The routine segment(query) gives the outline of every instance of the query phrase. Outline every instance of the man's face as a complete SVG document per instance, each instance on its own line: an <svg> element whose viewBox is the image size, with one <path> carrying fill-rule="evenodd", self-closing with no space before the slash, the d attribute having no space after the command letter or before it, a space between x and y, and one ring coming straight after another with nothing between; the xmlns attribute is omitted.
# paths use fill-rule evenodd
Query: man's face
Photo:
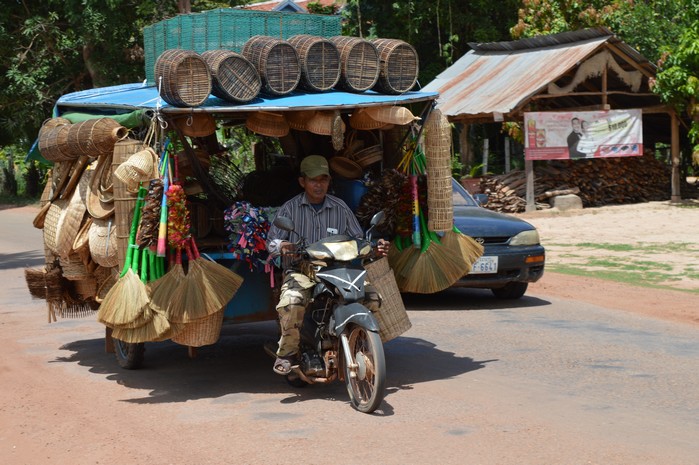
<svg viewBox="0 0 699 465"><path fill-rule="evenodd" d="M581 123L579 119L575 118L571 121L573 131L579 133L581 132Z"/></svg>
<svg viewBox="0 0 699 465"><path fill-rule="evenodd" d="M330 184L330 176L326 175L322 175L312 178L310 178L303 176L299 178L299 182L304 191L309 202L317 204L323 202Z"/></svg>

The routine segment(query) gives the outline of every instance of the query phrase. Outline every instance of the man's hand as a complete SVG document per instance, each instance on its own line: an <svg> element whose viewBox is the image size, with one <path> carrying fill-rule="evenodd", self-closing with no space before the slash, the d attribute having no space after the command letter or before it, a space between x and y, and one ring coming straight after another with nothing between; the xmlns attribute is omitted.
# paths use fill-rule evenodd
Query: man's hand
<svg viewBox="0 0 699 465"><path fill-rule="evenodd" d="M376 254L379 257L383 257L387 255L390 247L390 242L385 240L386 239L380 239L377 241Z"/></svg>
<svg viewBox="0 0 699 465"><path fill-rule="evenodd" d="M293 254L297 251L295 250L297 249L296 244L286 241L282 241L280 245L280 250L281 254Z"/></svg>

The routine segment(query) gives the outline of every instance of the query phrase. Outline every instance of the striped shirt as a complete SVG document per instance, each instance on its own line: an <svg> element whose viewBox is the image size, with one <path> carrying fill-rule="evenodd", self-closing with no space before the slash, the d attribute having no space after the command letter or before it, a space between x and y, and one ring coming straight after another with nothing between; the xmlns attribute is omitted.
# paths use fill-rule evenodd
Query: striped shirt
<svg viewBox="0 0 699 465"><path fill-rule="evenodd" d="M338 234L343 234L358 238L363 237L363 231L351 209L340 199L331 195L326 195L322 206L317 212L307 199L305 193L301 193L283 204L277 212L278 216L290 218L294 221L296 233L306 239L307 243L311 244L331 235ZM267 245L268 251L273 254L279 253L281 241L291 242L289 232L272 225L269 231ZM298 237L294 233L293 237L296 241Z"/></svg>

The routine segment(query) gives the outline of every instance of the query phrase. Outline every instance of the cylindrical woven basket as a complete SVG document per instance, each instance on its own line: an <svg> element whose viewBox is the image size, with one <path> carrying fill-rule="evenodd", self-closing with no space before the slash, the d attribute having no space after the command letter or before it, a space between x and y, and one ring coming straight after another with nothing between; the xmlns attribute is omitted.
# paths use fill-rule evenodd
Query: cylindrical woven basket
<svg viewBox="0 0 699 465"><path fill-rule="evenodd" d="M156 85L159 89L160 95L166 102L174 106L183 107L196 107L204 103L211 93L212 85L210 72L206 62L200 55L193 51L178 49L170 49L164 51L158 58L155 65L155 73Z"/></svg>
<svg viewBox="0 0 699 465"><path fill-rule="evenodd" d="M119 262L119 270L123 269L127 250L130 230L137 198L137 192L131 192L124 183L115 177L113 182L117 246L117 250ZM112 166L114 171L122 162L127 160L131 155L145 148L144 144L140 141L132 139L126 139L115 144Z"/></svg>
<svg viewBox="0 0 699 465"><path fill-rule="evenodd" d="M380 73L374 89L379 92L389 94L401 94L408 91L414 86L417 81L419 70L419 61L417 53L411 45L401 40L380 38L372 41L379 53L380 67Z"/></svg>
<svg viewBox="0 0 699 465"><path fill-rule="evenodd" d="M340 77L340 59L339 52L333 42L324 38L305 34L301 34L290 37L288 41L296 50L301 70L301 79L299 86L309 91L320 92L332 89L337 83Z"/></svg>
<svg viewBox="0 0 699 465"><path fill-rule="evenodd" d="M418 119L407 108L400 106L382 106L378 107L368 107L362 110L372 119L384 124L405 125L410 123Z"/></svg>
<svg viewBox="0 0 699 465"><path fill-rule="evenodd" d="M383 343L387 342L399 336L407 331L412 325L407 314L393 271L389 266L387 257L384 257L373 262L365 264L368 280L371 284L381 296L381 305L378 311L374 313L379 323L379 334Z"/></svg>
<svg viewBox="0 0 699 465"><path fill-rule="evenodd" d="M191 347L199 347L216 343L220 336L223 320L224 311L223 309L206 317L184 324L183 328L176 336L172 337L172 341L179 344Z"/></svg>
<svg viewBox="0 0 699 465"><path fill-rule="evenodd" d="M379 129L383 127L385 123L374 119L368 113L366 108L360 108L352 113L349 122L351 127L358 130L370 130Z"/></svg>
<svg viewBox="0 0 699 465"><path fill-rule="evenodd" d="M101 155L111 153L116 142L126 137L128 130L122 126L113 118L101 118L86 120L69 126L67 142L70 153L76 157L83 155L93 158L95 158Z"/></svg>
<svg viewBox="0 0 699 465"><path fill-rule="evenodd" d="M336 46L340 54L340 67L341 71L340 78L336 87L351 92L363 92L370 89L376 84L379 74L379 57L377 47L369 41L358 37L336 36L330 39Z"/></svg>
<svg viewBox="0 0 699 465"><path fill-rule="evenodd" d="M273 137L283 137L289 133L289 126L286 120L282 114L262 111L258 111L251 114L246 120L246 127L257 134Z"/></svg>
<svg viewBox="0 0 699 465"><path fill-rule="evenodd" d="M285 95L295 90L300 81L301 73L297 53L293 46L287 41L268 36L256 35L247 40L242 49L243 56L250 61L259 73L262 83L262 92L273 95Z"/></svg>
<svg viewBox="0 0 699 465"><path fill-rule="evenodd" d="M428 229L432 231L451 231L453 227L453 215L451 159L451 127L449 122L439 109L434 109L425 123L425 146L427 183L428 221Z"/></svg>
<svg viewBox="0 0 699 465"><path fill-rule="evenodd" d="M212 80L212 93L219 98L236 103L246 103L257 97L261 89L261 79L256 69L250 61L240 54L229 50L210 50L202 53L202 57L210 68Z"/></svg>
<svg viewBox="0 0 699 465"><path fill-rule="evenodd" d="M88 241L90 253L94 261L99 265L103 267L110 268L119 265L118 252L118 245L116 227L113 217L108 219L94 219L88 231Z"/></svg>
<svg viewBox="0 0 699 465"><path fill-rule="evenodd" d="M68 133L71 125L66 124L49 128L40 132L39 139L39 150L42 156L47 160L55 162L74 160L80 155L71 153L68 146Z"/></svg>
<svg viewBox="0 0 699 465"><path fill-rule="evenodd" d="M44 237L45 245L55 254L62 257L66 257L73 251L73 244L80 229L86 209L85 203L85 199L90 178L91 172L85 171L82 175L81 179L70 200L57 200L51 204L44 221Z"/></svg>
<svg viewBox="0 0 699 465"><path fill-rule="evenodd" d="M78 297L84 300L90 299L94 298L97 292L97 281L94 276L89 276L82 279L74 281L74 286L76 293Z"/></svg>

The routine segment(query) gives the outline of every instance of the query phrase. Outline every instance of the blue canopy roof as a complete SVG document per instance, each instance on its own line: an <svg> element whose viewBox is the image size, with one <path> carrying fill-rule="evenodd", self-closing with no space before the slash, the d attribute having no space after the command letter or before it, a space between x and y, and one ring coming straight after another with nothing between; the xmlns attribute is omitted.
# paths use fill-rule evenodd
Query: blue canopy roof
<svg viewBox="0 0 699 465"><path fill-rule="evenodd" d="M380 94L372 91L353 93L338 91L319 93L294 92L285 96L275 97L261 95L246 104L237 104L225 101L212 95L201 106L193 108L181 108L172 106L161 99L155 86L149 86L143 82L100 88L71 93L60 97L56 104L59 114L68 111L111 110L131 111L135 109L159 109L164 113L188 113L200 111L212 113L239 113L255 111L277 111L313 109L328 110L371 106L402 105L416 102L434 100L440 95L436 92L409 92L399 95Z"/></svg>

